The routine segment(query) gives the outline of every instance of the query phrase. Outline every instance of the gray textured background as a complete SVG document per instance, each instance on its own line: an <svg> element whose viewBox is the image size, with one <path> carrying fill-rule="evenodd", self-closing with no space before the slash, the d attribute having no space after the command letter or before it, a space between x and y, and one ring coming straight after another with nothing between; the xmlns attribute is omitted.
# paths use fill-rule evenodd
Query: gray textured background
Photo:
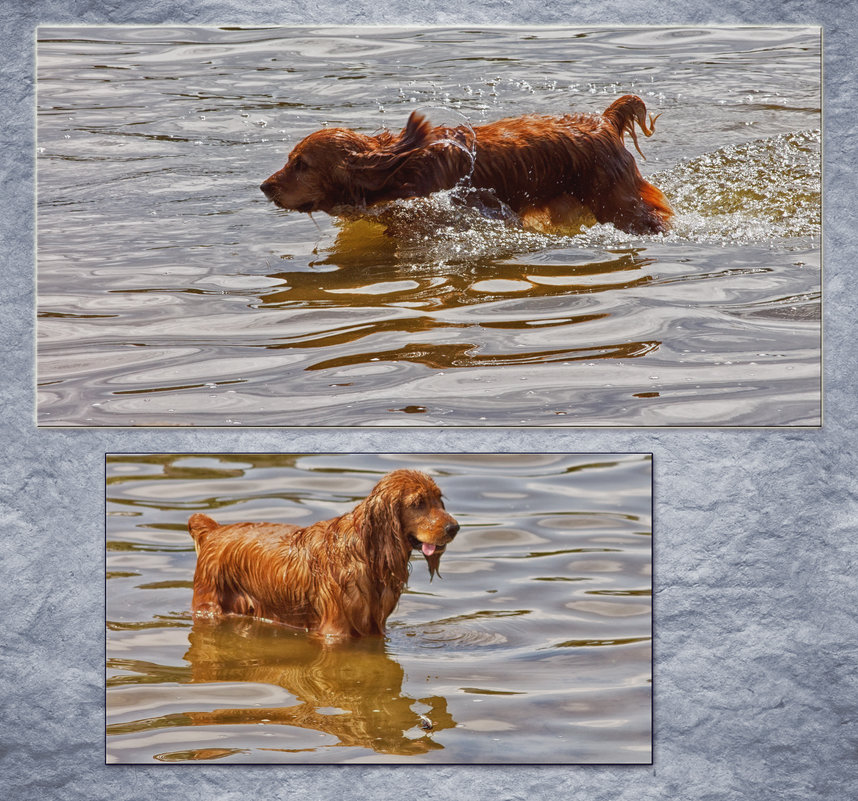
<svg viewBox="0 0 858 801"><path fill-rule="evenodd" d="M2 442L5 452L0 489L2 643L0 647L0 796L13 799L286 799L302 793L308 798L427 799L578 799L582 801L662 799L850 799L858 786L856 647L855 409L856 261L856 9L855 2L687 2L498 0L429 7L417 0L218 2L0 0L2 96L0 100L2 227ZM489 23L506 22L583 24L822 23L825 71L825 427L821 430L561 430L415 430L404 446L416 451L654 451L656 471L656 747L653 767L271 767L201 766L104 767L103 758L103 456L106 451L402 451L402 432L381 430L36 430L33 423L34 29L40 23Z"/></svg>

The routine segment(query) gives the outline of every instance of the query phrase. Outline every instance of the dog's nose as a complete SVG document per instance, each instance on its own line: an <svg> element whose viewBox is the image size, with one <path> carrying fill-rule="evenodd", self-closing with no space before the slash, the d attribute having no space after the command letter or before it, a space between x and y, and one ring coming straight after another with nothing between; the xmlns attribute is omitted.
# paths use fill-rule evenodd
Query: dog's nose
<svg viewBox="0 0 858 801"><path fill-rule="evenodd" d="M452 521L445 526L445 535L451 539L455 537L459 530L459 525L456 521Z"/></svg>
<svg viewBox="0 0 858 801"><path fill-rule="evenodd" d="M275 183L270 180L265 180L260 186L261 191L270 199L272 199L275 191Z"/></svg>

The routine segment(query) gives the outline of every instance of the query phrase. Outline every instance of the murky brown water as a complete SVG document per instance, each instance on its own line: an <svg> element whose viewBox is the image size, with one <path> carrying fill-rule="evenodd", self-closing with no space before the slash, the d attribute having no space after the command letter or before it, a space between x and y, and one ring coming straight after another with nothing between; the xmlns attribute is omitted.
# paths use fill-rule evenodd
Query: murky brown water
<svg viewBox="0 0 858 801"><path fill-rule="evenodd" d="M818 30L801 28L607 29L221 29L214 28L40 28L38 54L39 422L44 425L759 425L818 424L820 414L820 43ZM365 131L401 127L412 109L421 108L440 121L462 114L475 123L531 112L601 111L626 91L640 94L659 119L655 136L643 142L642 172L665 191L677 211L675 230L666 237L633 237L603 225L565 236L533 233L461 208L446 194L396 205L398 236L384 236L371 220L352 224L275 210L257 189L299 139L324 125L345 125Z"/></svg>
<svg viewBox="0 0 858 801"><path fill-rule="evenodd" d="M226 456L114 456L107 459L107 756L109 762L243 762L648 763L651 757L652 519L652 463L648 455L232 455ZM442 578L430 582L422 555L414 558L409 586L389 621L387 636L328 645L312 636L263 621L235 617L216 622L191 620L190 609L195 553L186 527L189 514L204 510L221 522L264 520L304 524L348 511L389 470L405 466L427 470L434 476L462 529L441 560Z"/></svg>

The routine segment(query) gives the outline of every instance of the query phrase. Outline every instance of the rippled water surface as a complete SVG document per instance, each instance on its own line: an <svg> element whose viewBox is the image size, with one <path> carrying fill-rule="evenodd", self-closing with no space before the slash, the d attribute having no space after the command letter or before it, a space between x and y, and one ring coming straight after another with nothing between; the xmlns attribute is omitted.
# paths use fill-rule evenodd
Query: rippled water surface
<svg viewBox="0 0 858 801"><path fill-rule="evenodd" d="M649 455L232 455L226 456L111 456L107 468L107 753L108 762L248 762L649 763L651 759L651 555L652 465ZM223 523L260 519L302 525L346 512L387 472L398 467L422 468L433 475L462 529L441 560L441 576L430 583L423 556L413 556L410 584L389 621L387 636L333 643L268 622L238 617L193 622L190 611L195 554L186 526L189 515L202 510Z"/></svg>
<svg viewBox="0 0 858 801"><path fill-rule="evenodd" d="M42 425L814 425L820 423L820 31L806 28L682 29L232 29L101 27L40 29L38 51L38 409ZM326 125L398 130L416 107L438 122L482 122L528 113L600 112L623 93L637 93L659 117L654 137L642 141L641 172L666 193L677 213L674 230L666 236L631 236L606 225L548 235L463 208L450 193L395 204L377 216L351 222L279 210L267 202L257 185L280 166L297 140Z"/></svg>

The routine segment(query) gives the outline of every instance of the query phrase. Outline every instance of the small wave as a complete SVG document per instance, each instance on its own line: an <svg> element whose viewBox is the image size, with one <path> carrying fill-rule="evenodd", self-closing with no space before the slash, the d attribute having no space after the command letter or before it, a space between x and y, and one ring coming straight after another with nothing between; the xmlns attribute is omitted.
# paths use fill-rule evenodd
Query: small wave
<svg viewBox="0 0 858 801"><path fill-rule="evenodd" d="M469 651L476 653L495 651L499 649L509 651L511 655L515 649L522 646L528 640L519 634L515 619L529 615L528 610L478 611L478 612L439 620L419 626L401 627L392 626L389 630L389 636L395 637L397 648L424 649L442 648L448 651Z"/></svg>

